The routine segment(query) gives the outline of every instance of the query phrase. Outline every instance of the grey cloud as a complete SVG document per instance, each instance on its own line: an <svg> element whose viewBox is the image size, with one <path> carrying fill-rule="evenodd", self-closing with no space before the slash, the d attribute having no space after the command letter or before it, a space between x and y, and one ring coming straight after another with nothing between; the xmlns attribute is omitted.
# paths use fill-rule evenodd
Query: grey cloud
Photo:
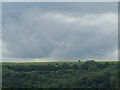
<svg viewBox="0 0 120 90"><path fill-rule="evenodd" d="M18 13L24 9L37 8L45 10L43 11L47 10L45 11L49 10L48 11L50 10L50 12L52 11L67 12L73 12L88 13L102 13L109 12L113 12L117 13L118 9L117 11L118 5L117 7L118 3L116 2L87 2L89 3L83 2L38 2L40 3L34 2L13 2L11 3L7 2L3 2L3 9L4 9L8 12L10 13L8 14L15 15L11 13L16 13L16 12Z"/></svg>
<svg viewBox="0 0 120 90"><path fill-rule="evenodd" d="M17 19L13 17L10 16L12 15L7 15L3 16L3 41L7 43L5 48L10 52L8 53L4 53L4 56L10 57L23 58L60 58L64 60L69 59L85 59L90 58L99 59L108 58L108 56L112 55L117 48L117 15L115 12L97 13L87 13L81 14L81 12L77 11L77 15L72 12L66 13L64 10L60 12L57 11L51 12L51 10L44 11L44 10L37 8L33 8L28 9L25 9L20 12L19 15L17 13ZM79 9L79 5L80 4L75 5L78 6L77 9ZM109 59L113 59L117 57L112 57ZM9 14L7 12L3 14ZM90 5L89 2L88 5Z"/></svg>
<svg viewBox="0 0 120 90"><path fill-rule="evenodd" d="M0 14L0 61L2 61L2 14ZM2 3L0 1L0 13L2 13Z"/></svg>

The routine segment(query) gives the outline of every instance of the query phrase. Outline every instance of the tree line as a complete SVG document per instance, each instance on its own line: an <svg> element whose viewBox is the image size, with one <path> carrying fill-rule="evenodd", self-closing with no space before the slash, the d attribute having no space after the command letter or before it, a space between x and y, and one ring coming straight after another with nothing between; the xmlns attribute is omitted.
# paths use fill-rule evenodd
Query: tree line
<svg viewBox="0 0 120 90"><path fill-rule="evenodd" d="M2 84L3 88L117 88L118 86L118 63L110 62L96 62L93 60L91 61L87 61L83 63L83 62L78 61L78 63L70 62L72 63L65 63L61 64L57 63L52 64L48 63L47 65L42 64L38 65L31 64L27 65L21 65L17 64L13 65L9 64L4 64L2 67L3 72L2 75Z"/></svg>

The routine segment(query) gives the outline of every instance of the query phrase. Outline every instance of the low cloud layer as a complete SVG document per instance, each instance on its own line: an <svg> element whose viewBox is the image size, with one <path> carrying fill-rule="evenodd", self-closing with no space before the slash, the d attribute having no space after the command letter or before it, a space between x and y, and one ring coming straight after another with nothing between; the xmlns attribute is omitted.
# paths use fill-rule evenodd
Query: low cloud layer
<svg viewBox="0 0 120 90"><path fill-rule="evenodd" d="M4 43L3 51L3 55L4 57L27 58L36 58L40 59L42 58L46 58L51 59L49 58L65 60L86 59L117 59L117 41L118 43L117 36L118 31L117 28L117 13L108 11L109 12L97 13L86 13L78 11L74 12L58 10L52 10L41 8L33 7L35 8L29 8L23 9L19 11L14 10L10 10L13 12L8 13L7 10L2 14L4 14L3 19L3 45Z"/></svg>

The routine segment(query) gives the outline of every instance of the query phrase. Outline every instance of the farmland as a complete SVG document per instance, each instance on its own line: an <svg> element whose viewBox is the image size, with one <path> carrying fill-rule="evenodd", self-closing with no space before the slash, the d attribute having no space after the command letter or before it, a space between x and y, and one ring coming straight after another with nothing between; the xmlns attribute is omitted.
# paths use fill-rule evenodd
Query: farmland
<svg viewBox="0 0 120 90"><path fill-rule="evenodd" d="M96 61L93 60L89 61L80 61L70 62L72 61L64 62L3 62L2 65L2 78L3 78L2 82L3 88L117 88L118 86L118 62L116 61Z"/></svg>

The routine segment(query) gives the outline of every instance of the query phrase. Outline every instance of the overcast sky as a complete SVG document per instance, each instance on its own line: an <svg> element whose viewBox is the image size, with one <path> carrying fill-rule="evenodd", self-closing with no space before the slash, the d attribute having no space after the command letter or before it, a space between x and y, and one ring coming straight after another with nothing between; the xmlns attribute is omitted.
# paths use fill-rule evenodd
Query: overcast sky
<svg viewBox="0 0 120 90"><path fill-rule="evenodd" d="M0 14L1 12L0 17L0 63L2 60L2 3L0 1Z"/></svg>
<svg viewBox="0 0 120 90"><path fill-rule="evenodd" d="M2 37L3 43L3 61L14 61L12 60L19 61L48 61L63 60L94 59L98 59L96 60L103 59L117 59L118 41L118 19L118 15L117 10L118 12L117 2L115 3L87 3L89 2L83 3L64 3L66 2L60 3L44 3L40 2L34 3L14 3L10 2L12 3L3 3L3 34L2 32L3 38Z"/></svg>
<svg viewBox="0 0 120 90"><path fill-rule="evenodd" d="M119 2L119 0L0 0L3 2Z"/></svg>

